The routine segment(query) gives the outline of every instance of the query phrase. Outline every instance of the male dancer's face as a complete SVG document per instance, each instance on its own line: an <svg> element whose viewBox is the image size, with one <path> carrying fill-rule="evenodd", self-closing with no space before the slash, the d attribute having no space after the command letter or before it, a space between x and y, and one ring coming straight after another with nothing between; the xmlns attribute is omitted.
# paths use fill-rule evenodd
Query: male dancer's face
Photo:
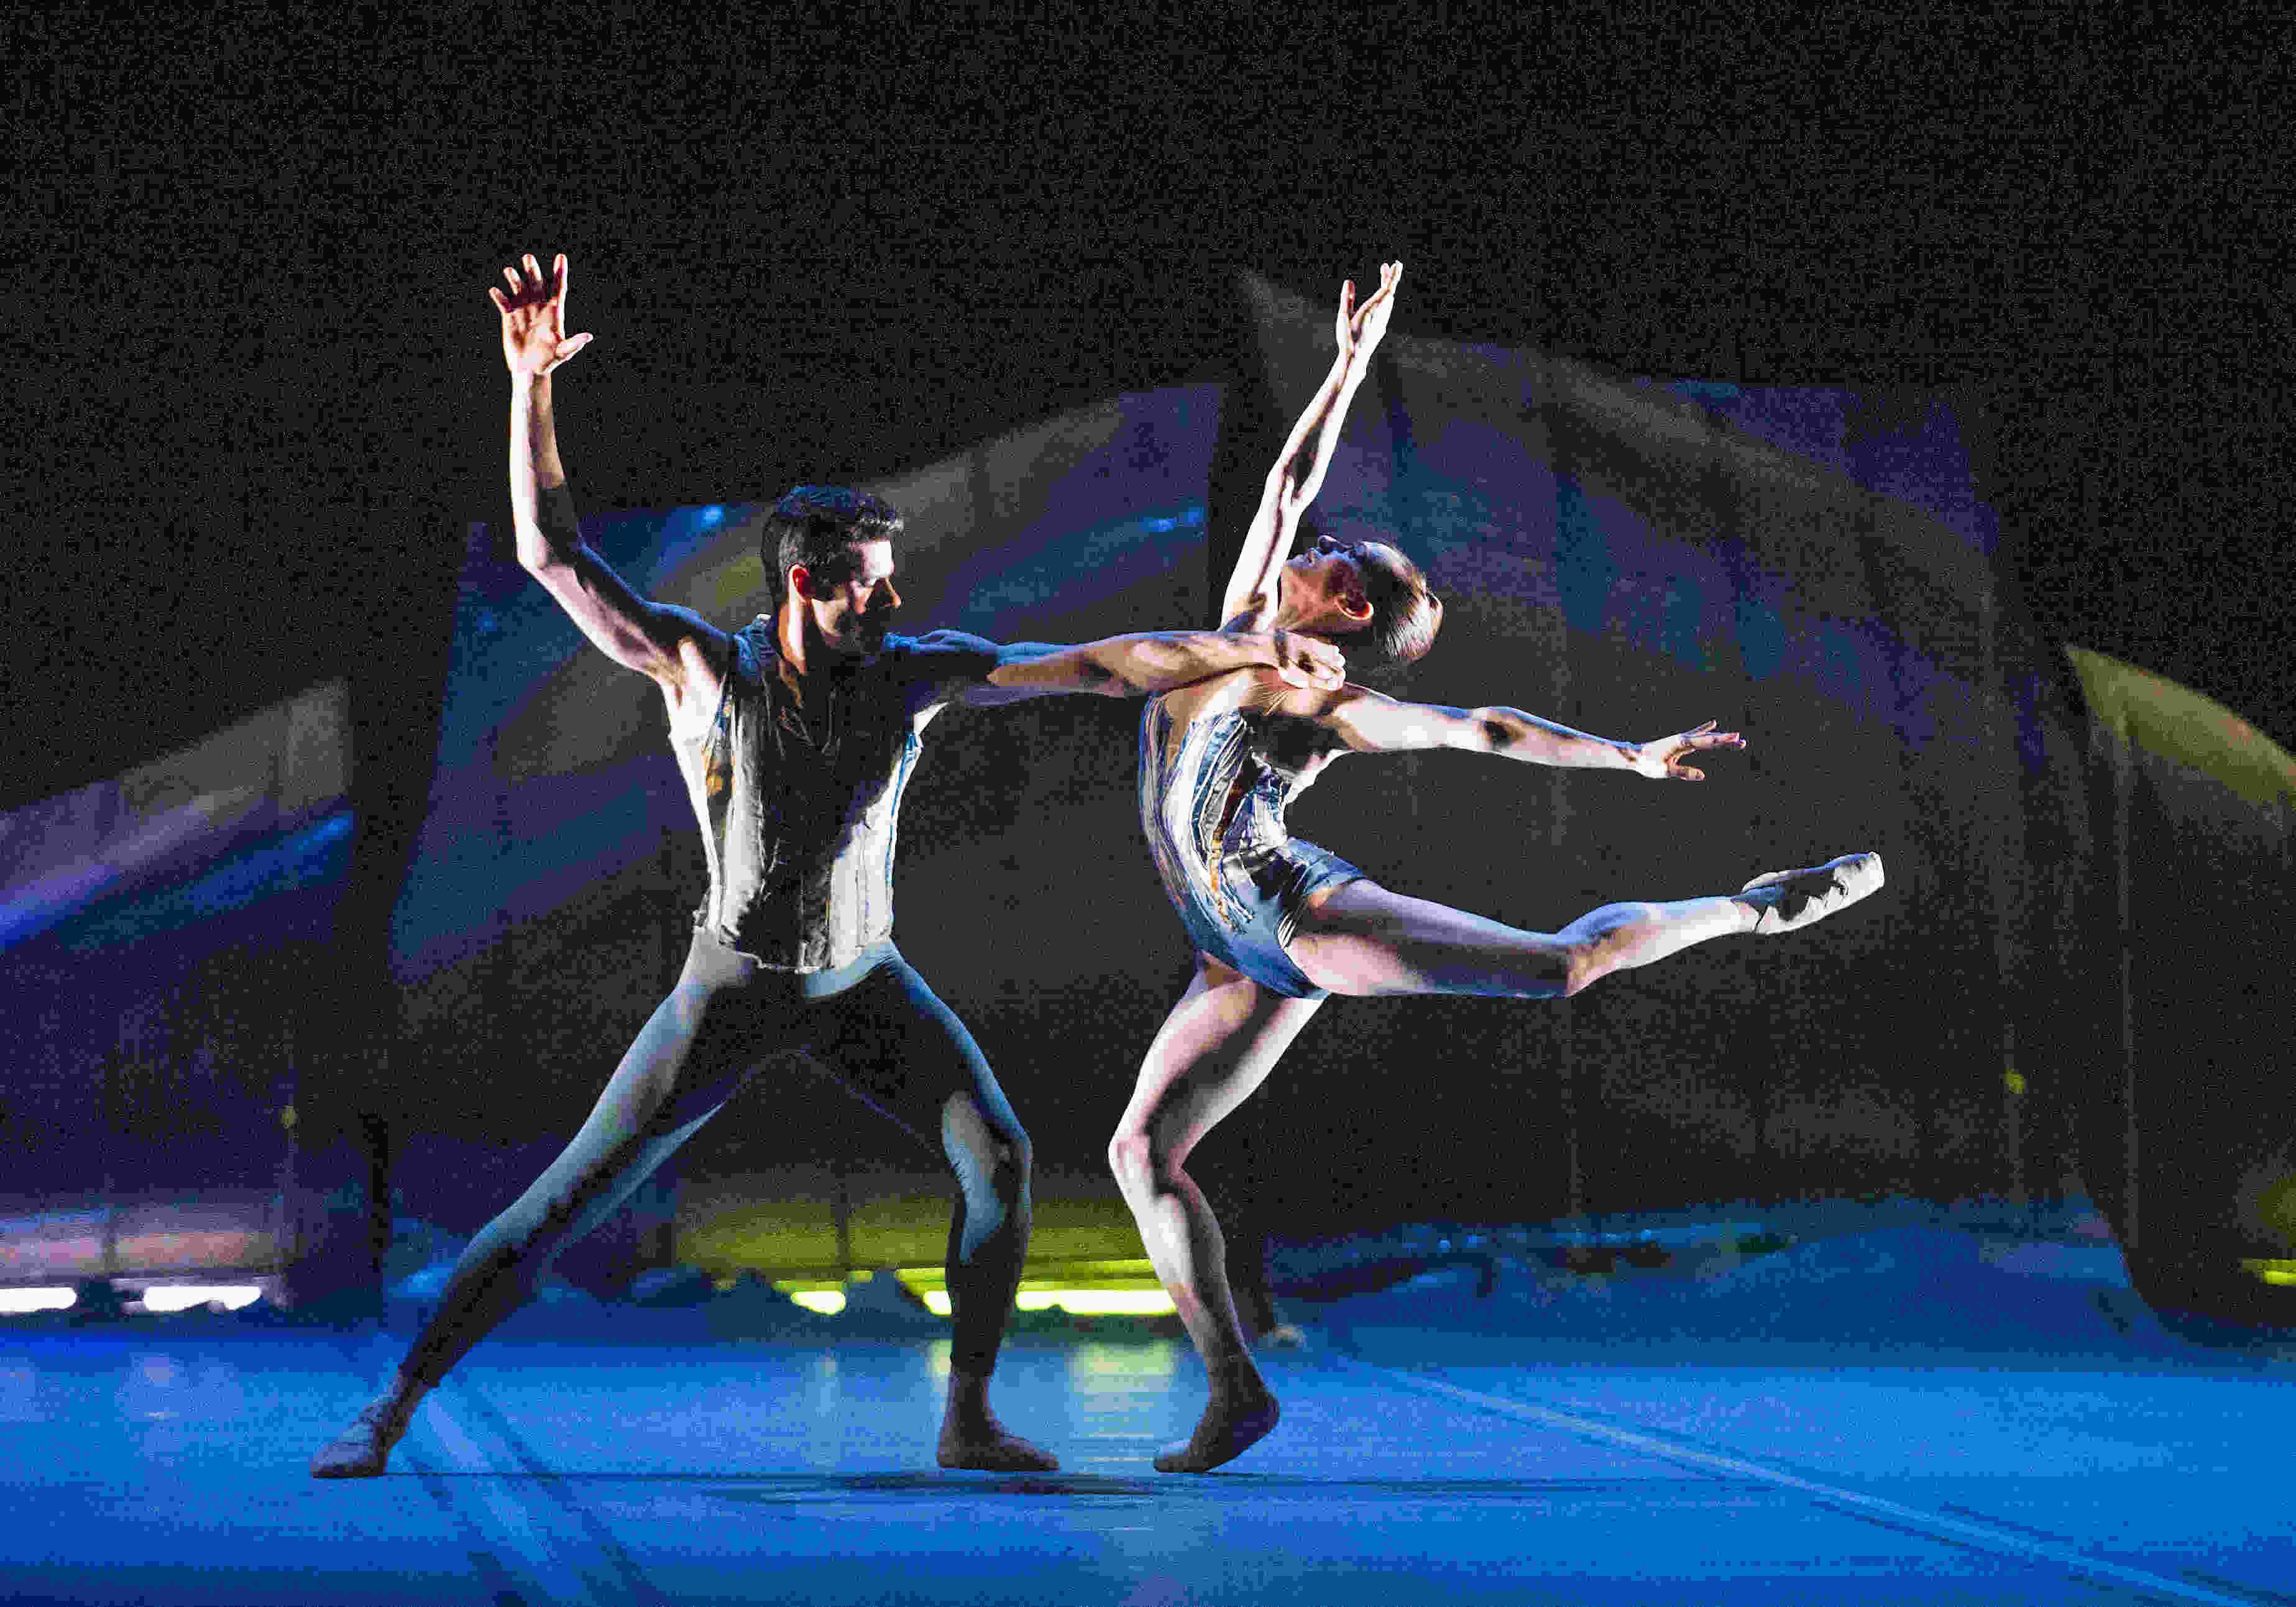
<svg viewBox="0 0 2296 1607"><path fill-rule="evenodd" d="M873 652L882 646L900 598L893 585L894 562L890 540L856 542L847 546L847 573L842 579L831 579L807 570L800 598L817 640L834 652L857 656Z"/></svg>

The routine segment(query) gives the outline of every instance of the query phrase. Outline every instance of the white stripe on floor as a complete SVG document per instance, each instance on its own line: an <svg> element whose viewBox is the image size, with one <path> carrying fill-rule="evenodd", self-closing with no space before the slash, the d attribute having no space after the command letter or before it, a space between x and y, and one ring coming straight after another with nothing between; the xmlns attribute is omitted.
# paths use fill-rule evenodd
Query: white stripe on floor
<svg viewBox="0 0 2296 1607"><path fill-rule="evenodd" d="M547 1510L521 1502L517 1485L494 1476L455 1478L451 1482L463 1518L483 1534L504 1565L534 1596L528 1607L609 1607L609 1598L598 1592L562 1539L551 1535ZM449 1386L432 1390L418 1408L415 1419L448 1461L450 1472L466 1475L500 1475L521 1472L508 1456L490 1457L448 1400Z"/></svg>
<svg viewBox="0 0 2296 1607"><path fill-rule="evenodd" d="M1481 1393L1461 1386L1339 1356L1336 1359L1405 1387L1445 1397L1499 1414L1584 1435L1704 1471L1760 1480L1967 1545L2031 1561L2045 1562L2084 1576L2110 1580L2203 1607L2259 1607L2260 1597L2228 1595L2181 1579L2087 1555L2077 1550L1978 1522L1929 1512L1714 1452L1682 1445L1552 1408Z"/></svg>

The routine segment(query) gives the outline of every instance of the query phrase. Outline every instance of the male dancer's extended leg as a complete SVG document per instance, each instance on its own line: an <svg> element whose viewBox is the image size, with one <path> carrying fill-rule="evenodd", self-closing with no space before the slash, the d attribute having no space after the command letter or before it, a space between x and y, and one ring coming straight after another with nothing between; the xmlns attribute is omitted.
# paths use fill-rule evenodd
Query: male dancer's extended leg
<svg viewBox="0 0 2296 1607"><path fill-rule="evenodd" d="M1451 994L1548 997L1574 994L1611 972L1645 965L1700 942L1732 934L1794 931L1879 890L1884 879L1879 854L1848 855L1818 867L1760 876L1737 894L1663 903L1618 903L1600 906L1553 935L1524 931L1435 903L1400 895L1366 879L1342 883L1303 907L1287 955L1317 987L1347 995Z"/></svg>
<svg viewBox="0 0 2296 1607"><path fill-rule="evenodd" d="M1197 972L1148 1050L1131 1100L1109 1147L1111 1165L1158 1274L1206 1365L1211 1397L1190 1439L1165 1448L1154 1460L1160 1472L1202 1472L1228 1462L1274 1429L1281 1413L1253 1361L1228 1287L1224 1239L1211 1208L1183 1164L1199 1139L1259 1086L1322 1002L1275 995L1219 962L1200 955Z"/></svg>
<svg viewBox="0 0 2296 1607"><path fill-rule="evenodd" d="M970 1032L890 945L887 959L836 999L836 1029L808 1042L813 1053L844 1085L945 1157L957 1185L945 1262L954 1324L948 1394L936 1454L941 1466L1012 1472L1055 1470L1055 1458L1004 1427L988 1406L988 1390L1023 1266L1031 1225L1030 1143Z"/></svg>
<svg viewBox="0 0 2296 1607"><path fill-rule="evenodd" d="M744 990L739 958L698 938L678 984L641 1030L575 1138L524 1194L477 1234L459 1259L435 1310L412 1345L391 1385L313 1459L312 1474L322 1479L379 1475L420 1400L470 1349L528 1299L553 1256L603 1221L726 1101L758 1054L775 1046L775 1034L789 1032L788 1015Z"/></svg>

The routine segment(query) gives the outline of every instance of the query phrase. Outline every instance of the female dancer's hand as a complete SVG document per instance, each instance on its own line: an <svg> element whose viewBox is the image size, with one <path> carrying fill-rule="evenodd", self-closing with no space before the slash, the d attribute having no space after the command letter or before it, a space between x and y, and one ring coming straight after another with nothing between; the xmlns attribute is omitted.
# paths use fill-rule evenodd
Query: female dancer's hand
<svg viewBox="0 0 2296 1607"><path fill-rule="evenodd" d="M1336 321L1336 333L1340 356L1359 364L1367 359L1384 334L1393 308L1393 297L1403 270L1400 261L1382 265L1381 286L1358 307L1355 305L1353 281L1345 281Z"/></svg>
<svg viewBox="0 0 2296 1607"><path fill-rule="evenodd" d="M1698 751L1721 747L1744 748L1745 742L1741 734L1719 732L1714 729L1718 722L1710 720L1694 730L1637 744L1632 764L1637 775L1654 779L1676 778L1696 781L1705 779L1702 770L1682 762Z"/></svg>

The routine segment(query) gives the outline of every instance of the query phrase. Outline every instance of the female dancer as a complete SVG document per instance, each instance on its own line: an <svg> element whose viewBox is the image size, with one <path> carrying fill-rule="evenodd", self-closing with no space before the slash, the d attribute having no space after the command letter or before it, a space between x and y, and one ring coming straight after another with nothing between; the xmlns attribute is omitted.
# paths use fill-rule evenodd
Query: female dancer
<svg viewBox="0 0 2296 1607"><path fill-rule="evenodd" d="M1208 1369L1210 1399L1192 1436L1155 1457L1160 1472L1203 1472L1229 1461L1275 1428L1280 1413L1238 1326L1218 1221L1183 1165L1198 1141L1257 1087L1327 996L1436 993L1540 997L1574 995L1601 977L1726 934L1796 931L1880 889L1884 876L1878 854L1850 854L1814 868L1759 875L1734 896L1603 905L1554 934L1529 931L1388 890L1331 852L1287 836L1286 804L1338 754L1449 747L1552 766L1622 768L1650 778L1703 779L1687 759L1702 750L1745 744L1714 725L1641 743L1598 739L1505 706L1471 709L1402 702L1351 683L1335 690L1290 686L1267 671L1241 668L1148 699L1141 729L1142 819L1165 888L1197 948L1195 975L1152 1043L1108 1152L1160 1277ZM1389 545L1324 539L1285 562L1301 514L1316 496L1336 446L1340 422L1389 320L1402 267L1393 263L1360 307L1349 281L1338 307L1336 361L1275 464L1223 601L1232 628L1300 631L1343 643L1356 667L1416 659L1432 644L1443 611L1416 567Z"/></svg>

